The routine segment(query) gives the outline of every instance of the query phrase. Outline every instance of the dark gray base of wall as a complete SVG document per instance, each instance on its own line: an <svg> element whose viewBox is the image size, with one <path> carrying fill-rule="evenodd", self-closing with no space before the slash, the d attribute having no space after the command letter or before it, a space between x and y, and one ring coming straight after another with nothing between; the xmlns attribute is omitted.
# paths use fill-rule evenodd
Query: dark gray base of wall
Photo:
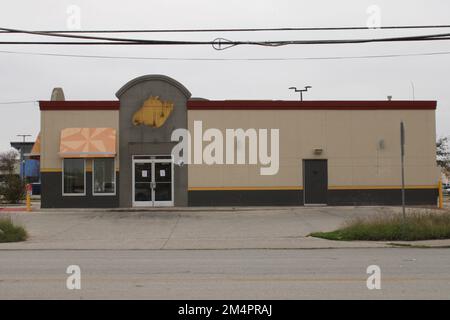
<svg viewBox="0 0 450 320"><path fill-rule="evenodd" d="M401 199L401 189L374 189L370 190L328 190L328 205L392 205L394 206L402 204ZM437 206L438 189L405 189L405 201L407 205L428 205Z"/></svg>
<svg viewBox="0 0 450 320"><path fill-rule="evenodd" d="M297 190L218 190L209 191L189 191L189 206L299 206L303 205L303 191ZM328 190L326 203L333 206L360 205L401 205L401 190L381 189L374 189L370 190ZM406 205L422 205L437 206L438 189L407 189L405 195Z"/></svg>
<svg viewBox="0 0 450 320"><path fill-rule="evenodd" d="M88 172L86 175L86 196L62 196L62 174L59 172L43 172L41 175L41 208L112 208L119 207L119 190L116 190L116 196L92 196L92 174ZM118 174L116 174L116 187L118 184Z"/></svg>
<svg viewBox="0 0 450 320"><path fill-rule="evenodd" d="M303 190L297 190L208 190L206 191L188 191L188 206L303 206ZM92 175L88 172L86 177L87 185L86 196L62 196L62 178L61 173L41 173L41 208L114 208L119 207L119 189L116 196L92 196ZM357 205L401 205L401 190L381 189L374 189L370 190L328 190L326 204L336 206ZM418 205L437 206L438 189L407 189L406 194L406 205ZM120 179L117 174L116 183Z"/></svg>
<svg viewBox="0 0 450 320"><path fill-rule="evenodd" d="M188 200L189 206L298 206L303 205L303 192L300 190L235 190L213 191L208 190L206 191L189 191L188 196Z"/></svg>

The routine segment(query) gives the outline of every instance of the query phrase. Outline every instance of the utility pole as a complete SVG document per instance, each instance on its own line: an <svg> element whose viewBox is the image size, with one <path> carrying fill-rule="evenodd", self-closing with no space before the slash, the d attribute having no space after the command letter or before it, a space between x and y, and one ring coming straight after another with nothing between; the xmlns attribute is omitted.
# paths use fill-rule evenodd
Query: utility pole
<svg viewBox="0 0 450 320"><path fill-rule="evenodd" d="M405 184L404 163L404 158L405 152L404 148L405 140L405 130L403 121L401 121L400 126L400 130L401 150L401 170L402 190L402 207L403 219L407 218L406 217L405 208Z"/></svg>
<svg viewBox="0 0 450 320"><path fill-rule="evenodd" d="M412 92L413 100L415 100L415 88L414 83L415 82L411 81Z"/></svg>
<svg viewBox="0 0 450 320"><path fill-rule="evenodd" d="M312 88L312 86L305 86L305 88L303 89L297 89L297 87L291 87L288 89L292 90L296 91L294 92L300 93L300 101L303 101L303 92L305 92L309 91L307 90Z"/></svg>
<svg viewBox="0 0 450 320"><path fill-rule="evenodd" d="M20 177L23 182L25 178L25 168L24 157L24 153L23 149L26 141L26 137L32 136L28 134L19 134L16 136L22 137L23 139L23 144L21 148L20 149Z"/></svg>

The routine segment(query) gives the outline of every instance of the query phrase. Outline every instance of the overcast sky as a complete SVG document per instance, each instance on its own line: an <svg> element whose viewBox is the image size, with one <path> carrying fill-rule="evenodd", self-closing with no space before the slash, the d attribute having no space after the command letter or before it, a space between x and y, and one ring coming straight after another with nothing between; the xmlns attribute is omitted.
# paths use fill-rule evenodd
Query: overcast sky
<svg viewBox="0 0 450 320"><path fill-rule="evenodd" d="M4 52L51 53L114 56L192 58L297 58L450 52L450 41L337 45L294 46L274 48L256 47L235 47L219 52L208 46L197 47L103 46L82 47L70 46L0 45L0 146L0 151L8 149L10 140L17 140L16 134L31 134L33 140L39 131L39 111L37 103L3 104L12 101L49 100L52 87L63 86L67 100L115 100L115 92L130 79L145 74L165 74L178 80L188 88L194 96L212 99L298 99L287 87L310 85L314 87L304 97L310 100L385 100L389 94L395 99L412 99L414 90L416 100L438 100L437 136L450 135L450 55L444 55L365 59L265 61L179 61L102 59L42 56ZM366 26L369 16L367 10L372 4L380 7L382 25L425 25L450 24L450 0L400 0L376 1L354 0L343 1L327 0L306 1L280 0L273 1L265 0L166 0L162 1L142 0L119 1L115 0L38 0L3 0L0 12L0 27L33 30L66 30L74 20L67 12L70 5L77 5L81 11L81 29L132 29L308 27ZM450 32L450 29L430 30L385 31L375 30L368 31L229 33L124 35L128 37L145 37L149 39L210 40L220 37L235 40L289 40L394 36ZM0 39L45 40L49 38L32 36L14 36L2 34Z"/></svg>

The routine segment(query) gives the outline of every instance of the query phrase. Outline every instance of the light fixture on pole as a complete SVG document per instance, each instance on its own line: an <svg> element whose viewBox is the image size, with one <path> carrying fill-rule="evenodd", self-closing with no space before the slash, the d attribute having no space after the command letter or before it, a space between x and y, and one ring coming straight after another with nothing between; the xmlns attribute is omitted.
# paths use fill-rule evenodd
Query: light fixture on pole
<svg viewBox="0 0 450 320"><path fill-rule="evenodd" d="M305 88L303 89L297 89L297 87L291 87L288 89L292 90L296 91L294 92L300 93L300 101L303 101L303 92L305 92L309 91L307 90L312 88L312 86L305 86Z"/></svg>

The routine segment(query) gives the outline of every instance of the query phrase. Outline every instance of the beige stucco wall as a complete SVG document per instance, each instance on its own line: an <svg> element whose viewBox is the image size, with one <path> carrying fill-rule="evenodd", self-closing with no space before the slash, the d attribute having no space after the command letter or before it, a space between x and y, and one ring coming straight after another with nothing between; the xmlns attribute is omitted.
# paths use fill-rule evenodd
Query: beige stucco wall
<svg viewBox="0 0 450 320"><path fill-rule="evenodd" d="M400 111L376 110L370 111L294 110L290 111L264 110L188 110L188 127L192 134L194 120L203 120L203 131L209 128L218 128L225 134L225 129L248 128L262 129L278 128L280 132L280 166L278 174L271 176L260 175L260 165L189 165L188 176L189 188L232 187L278 187L283 188L302 187L302 159L328 159L328 183L330 188L349 187L400 186L400 164L399 123L403 119L406 129L406 185L411 186L429 186L436 185L439 177L435 162L435 110L408 110ZM109 127L117 129L117 145L119 140L119 111L41 111L41 171L60 170L62 162L58 154L61 129L73 127ZM323 154L318 156L313 153L313 148L323 148ZM379 148L379 140L384 140L384 149ZM119 164L116 156L117 169Z"/></svg>
<svg viewBox="0 0 450 320"><path fill-rule="evenodd" d="M219 128L225 133L225 129L244 128L278 128L280 132L280 166L278 174L271 176L263 176L259 174L260 165L189 165L189 188L214 187L281 187L302 186L302 159L328 159L328 183L330 188L348 187L399 186L401 182L400 159L400 142L399 133L400 121L404 121L406 129L406 183L409 187L437 185L438 175L435 159L435 110L360 110L356 111L346 110L339 111L325 110L241 110L188 110L188 126L192 135L194 120L203 120L203 131L209 128ZM322 155L314 155L313 148L320 148L324 150ZM384 149L380 149L379 140L384 140Z"/></svg>
<svg viewBox="0 0 450 320"><path fill-rule="evenodd" d="M60 170L62 166L62 160L59 156L60 138L61 130L67 128L89 128L104 127L115 128L117 133L116 149L118 152L119 130L118 125L119 115L119 111L115 110L94 110L90 111L78 110L51 111L41 111L41 159L40 164L42 172L49 171ZM118 158L116 155L116 167L119 167Z"/></svg>

